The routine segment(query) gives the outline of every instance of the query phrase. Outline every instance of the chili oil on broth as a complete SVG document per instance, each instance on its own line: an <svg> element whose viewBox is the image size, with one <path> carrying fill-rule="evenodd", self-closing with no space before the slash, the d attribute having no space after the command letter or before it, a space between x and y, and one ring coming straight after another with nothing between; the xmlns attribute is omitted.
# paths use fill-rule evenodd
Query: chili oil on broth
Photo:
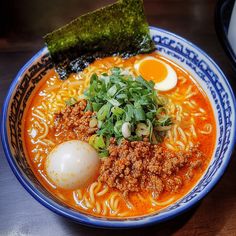
<svg viewBox="0 0 236 236"><path fill-rule="evenodd" d="M39 85L37 90L31 98L24 120L24 138L28 161L34 173L39 180L48 191L66 204L77 210L97 216L108 217L129 217L150 214L160 210L175 202L189 192L192 187L196 184L205 171L210 161L214 149L216 134L215 122L213 112L209 101L205 93L194 81L190 75L174 63L155 53L149 55L168 63L176 71L178 79L177 87L167 92L159 92L159 95L166 98L166 107L173 121L172 128L167 133L162 145L174 151L184 150L188 150L195 144L200 142L199 148L205 155L206 159L200 169L194 171L194 175L190 181L183 178L184 182L182 188L176 193L163 192L158 199L154 199L148 192L130 193L128 199L123 197L121 193L114 189L110 188L105 184L97 181L85 188L76 190L66 190L56 186L47 178L45 168L45 161L47 156L54 147L67 140L60 139L60 135L55 136L53 129L54 121L54 114L59 112L66 107L65 101L72 97L77 98L82 95L85 90L89 85L91 75L95 73L99 74L106 73L113 67L121 67L136 75L134 68L134 63L148 55L139 55L128 59L124 59L117 57L111 57L97 60L77 75L73 74L65 81L60 80L54 70L50 70ZM179 177L184 177L186 171L184 166L179 173ZM66 138L70 141L70 136Z"/></svg>

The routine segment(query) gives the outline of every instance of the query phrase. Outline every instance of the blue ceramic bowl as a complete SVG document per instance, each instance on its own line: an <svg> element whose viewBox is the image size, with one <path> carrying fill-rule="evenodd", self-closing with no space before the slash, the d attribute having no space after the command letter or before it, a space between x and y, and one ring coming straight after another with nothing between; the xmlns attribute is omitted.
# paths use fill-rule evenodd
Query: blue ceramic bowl
<svg viewBox="0 0 236 236"><path fill-rule="evenodd" d="M156 46L158 52L176 63L191 73L196 80L207 94L209 98L214 111L217 127L217 135L216 144L211 162L207 170L197 184L193 187L189 193L177 202L171 205L160 212L141 217L131 218L126 218L118 220L94 217L74 210L61 202L44 189L35 177L26 161L21 134L21 123L23 114L28 100L35 88L37 84L52 66L52 63L46 48L41 50L23 66L12 83L9 90L4 104L1 129L1 133L3 145L7 159L12 170L20 182L29 193L38 201L43 205L54 212L82 224L96 227L117 228L127 228L144 226L164 221L174 217L182 213L190 208L206 195L214 186L223 174L229 162L235 141L236 128L235 119L235 99L231 88L223 73L210 57L196 46L184 39L172 33L152 27L150 27L151 35Z"/></svg>

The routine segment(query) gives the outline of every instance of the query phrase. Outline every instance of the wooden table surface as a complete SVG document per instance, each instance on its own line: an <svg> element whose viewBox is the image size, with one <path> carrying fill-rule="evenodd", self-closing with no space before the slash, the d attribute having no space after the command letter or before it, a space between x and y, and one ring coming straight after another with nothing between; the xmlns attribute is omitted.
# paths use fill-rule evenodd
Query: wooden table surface
<svg viewBox="0 0 236 236"><path fill-rule="evenodd" d="M176 218L165 223L145 228L130 230L110 230L89 228L76 224L53 213L41 205L28 194L16 179L8 165L1 146L0 147L0 235L36 235L49 236L54 235L58 236L65 235L114 235L139 235L236 235L236 152L234 151L230 164L224 176L217 185L195 208ZM111 0L72 0L30 1L24 0L18 1L1 1L0 10L0 104L1 108L10 84L17 72L26 61L43 46L42 35L81 14L112 2ZM214 10L216 2L212 0L144 0L147 17L150 25L156 26L173 32L191 41L197 45L213 58L222 69L236 92L236 74L232 69L228 60L217 39L214 28Z"/></svg>

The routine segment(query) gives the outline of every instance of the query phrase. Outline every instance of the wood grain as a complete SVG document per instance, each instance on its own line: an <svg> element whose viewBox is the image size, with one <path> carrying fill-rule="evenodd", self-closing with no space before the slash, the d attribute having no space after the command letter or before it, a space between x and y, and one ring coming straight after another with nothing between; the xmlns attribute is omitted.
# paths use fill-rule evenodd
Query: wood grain
<svg viewBox="0 0 236 236"><path fill-rule="evenodd" d="M15 178L7 163L1 146L0 148L0 235L55 235L59 236L66 235L106 236L131 235L174 235L178 236L199 235L236 235L236 152L234 151L229 167L223 177L214 189L196 206L191 210L176 218L165 223L145 228L130 230L98 230L82 226L56 215L42 206L27 193ZM19 69L33 54L43 46L41 36L58 26L62 25L77 16L81 14L114 1L107 0L69 0L65 1L59 0L44 1L10 0L1 2L0 9L0 106L2 106L8 87ZM144 0L147 18L150 24L168 30L186 38L196 44L210 55L223 70L235 90L236 86L236 74L232 69L229 62L216 37L213 20L215 1L211 0Z"/></svg>

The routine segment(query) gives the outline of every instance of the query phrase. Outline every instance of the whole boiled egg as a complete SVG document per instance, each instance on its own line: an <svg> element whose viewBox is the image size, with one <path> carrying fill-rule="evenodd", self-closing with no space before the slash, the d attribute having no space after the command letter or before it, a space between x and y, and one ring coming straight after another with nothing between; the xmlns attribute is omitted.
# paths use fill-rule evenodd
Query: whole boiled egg
<svg viewBox="0 0 236 236"><path fill-rule="evenodd" d="M150 80L154 82L155 84L154 88L157 90L162 91L167 91L172 89L176 86L177 82L177 75L173 68L168 64L164 62L163 61L151 56L147 56L142 59L135 62L134 67L137 73L137 74L141 75L144 79L148 81Z"/></svg>
<svg viewBox="0 0 236 236"><path fill-rule="evenodd" d="M47 175L54 184L59 187L66 189L74 189L83 187L95 180L98 175L100 164L100 160L98 154L94 148L88 144L88 143L76 140L72 140L60 144L53 149L47 157L46 162L46 171Z"/></svg>

